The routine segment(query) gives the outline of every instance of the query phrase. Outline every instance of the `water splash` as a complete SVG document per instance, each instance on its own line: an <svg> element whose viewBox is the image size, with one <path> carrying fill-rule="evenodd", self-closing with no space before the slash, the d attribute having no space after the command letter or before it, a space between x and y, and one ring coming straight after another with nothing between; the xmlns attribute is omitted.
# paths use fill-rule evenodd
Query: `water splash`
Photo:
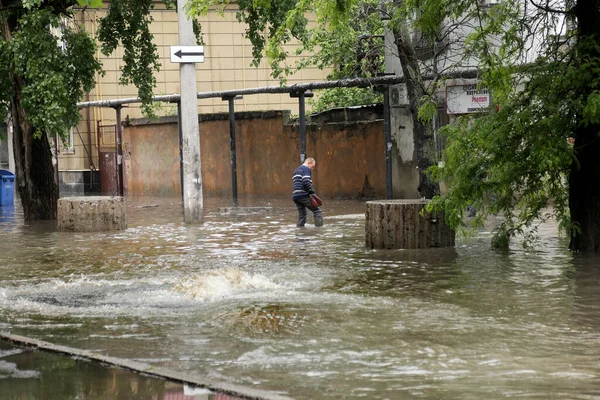
<svg viewBox="0 0 600 400"><path fill-rule="evenodd" d="M236 295L241 295L262 290L282 288L283 287L262 274L246 272L237 267L226 268L213 270L203 273L196 274L177 283L174 287L176 291L201 301L212 301Z"/></svg>

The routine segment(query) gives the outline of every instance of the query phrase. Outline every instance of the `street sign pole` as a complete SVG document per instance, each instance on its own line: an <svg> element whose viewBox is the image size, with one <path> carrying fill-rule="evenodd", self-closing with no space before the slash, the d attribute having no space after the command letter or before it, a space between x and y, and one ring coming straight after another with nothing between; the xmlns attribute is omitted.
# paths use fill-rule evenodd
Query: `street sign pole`
<svg viewBox="0 0 600 400"><path fill-rule="evenodd" d="M189 224L203 221L203 204L200 143L198 116L197 94L195 60L180 61L180 85L181 99L180 116L182 144L181 161L183 171L182 184L184 222ZM187 16L185 8L187 0L177 1L179 43L183 46L193 46L195 42L191 20Z"/></svg>

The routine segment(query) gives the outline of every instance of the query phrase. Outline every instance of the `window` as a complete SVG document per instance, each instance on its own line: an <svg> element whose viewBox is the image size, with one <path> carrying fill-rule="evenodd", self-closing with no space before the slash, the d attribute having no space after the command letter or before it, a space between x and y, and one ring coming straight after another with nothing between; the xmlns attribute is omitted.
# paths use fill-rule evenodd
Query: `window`
<svg viewBox="0 0 600 400"><path fill-rule="evenodd" d="M61 153L64 154L73 154L75 153L74 142L74 128L72 127L69 132L68 137L68 143L63 140L62 141L62 146Z"/></svg>

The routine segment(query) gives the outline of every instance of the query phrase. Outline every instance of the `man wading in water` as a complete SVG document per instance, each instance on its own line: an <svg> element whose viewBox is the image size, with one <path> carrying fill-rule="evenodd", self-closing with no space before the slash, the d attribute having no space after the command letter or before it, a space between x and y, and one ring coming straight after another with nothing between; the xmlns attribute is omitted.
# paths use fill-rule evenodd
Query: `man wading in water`
<svg viewBox="0 0 600 400"><path fill-rule="evenodd" d="M310 195L315 195L315 192L312 186L312 181L311 170L315 167L316 163L314 159L309 157L294 172L292 178L292 185L293 191L292 198L298 210L298 218L297 227L304 227L307 219L307 208L313 212L314 218L315 226L319 227L323 225L322 211L320 207L313 205Z"/></svg>

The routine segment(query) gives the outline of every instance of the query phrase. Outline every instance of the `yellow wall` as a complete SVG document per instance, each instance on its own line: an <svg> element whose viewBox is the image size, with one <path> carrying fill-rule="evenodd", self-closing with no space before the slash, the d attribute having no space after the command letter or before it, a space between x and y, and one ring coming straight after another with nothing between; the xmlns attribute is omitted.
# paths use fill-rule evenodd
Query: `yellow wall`
<svg viewBox="0 0 600 400"><path fill-rule="evenodd" d="M258 68L251 66L252 56L252 48L249 40L245 38L246 25L238 22L235 16L235 9L230 8L225 11L223 16L216 12L210 13L201 19L204 40L205 62L196 64L197 92L205 92L279 85L279 82L270 77L270 69L264 60ZM155 95L179 94L179 64L170 62L170 46L178 44L177 22L178 16L175 10L166 10L161 2L156 2L156 8L151 14L154 20L151 27L160 58L161 70L155 73L157 84ZM96 88L83 99L83 101L105 100L137 97L137 88L118 85L122 63L122 48L105 58L98 49L98 56L102 61L105 77L98 76ZM92 161L98 168L97 155L97 138L96 125L98 121L106 125L115 123L115 110L108 108L82 109L83 119L78 126L79 132L92 156ZM236 111L272 110L289 110L293 113L298 113L298 101L287 94L260 94L249 96L235 102ZM76 130L74 137L73 150L72 155L60 150L59 163L59 170L88 170L90 163L81 140ZM84 20L86 29L93 35L97 32L99 19L105 14L106 10L87 10L77 14L75 18L80 23ZM324 80L328 72L313 68L299 72L287 80L289 84ZM228 110L228 104L219 98L198 100L198 113L210 113ZM142 117L138 104L132 104L122 110L122 119ZM176 115L176 106L162 103L162 109L157 110L158 115ZM289 64L299 59L290 47Z"/></svg>

